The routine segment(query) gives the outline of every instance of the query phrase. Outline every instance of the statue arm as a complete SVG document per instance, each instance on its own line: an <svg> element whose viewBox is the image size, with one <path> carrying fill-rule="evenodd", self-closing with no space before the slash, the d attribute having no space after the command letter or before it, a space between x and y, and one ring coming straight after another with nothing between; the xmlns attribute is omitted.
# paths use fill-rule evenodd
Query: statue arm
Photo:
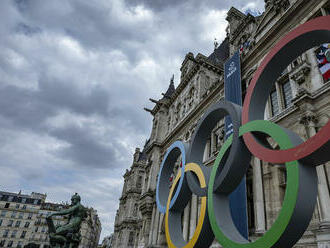
<svg viewBox="0 0 330 248"><path fill-rule="evenodd" d="M69 214L73 213L78 206L77 205L72 207L71 208L56 212L49 215L48 217L55 216L60 216Z"/></svg>

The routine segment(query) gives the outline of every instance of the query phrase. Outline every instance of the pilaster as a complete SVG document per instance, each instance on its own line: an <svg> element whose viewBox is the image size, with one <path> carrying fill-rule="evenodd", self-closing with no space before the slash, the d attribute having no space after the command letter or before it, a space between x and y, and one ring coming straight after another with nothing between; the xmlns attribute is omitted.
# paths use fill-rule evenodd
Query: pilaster
<svg viewBox="0 0 330 248"><path fill-rule="evenodd" d="M266 231L265 214L264 209L265 211L264 200L263 188L262 175L262 171L261 169L262 163L258 158L254 158L253 171L253 192L255 223L255 232L258 233L263 233Z"/></svg>
<svg viewBox="0 0 330 248"><path fill-rule="evenodd" d="M327 182L326 174L324 165L320 165L316 167L318 179L318 202L320 214L320 223L319 228L316 232L316 237L318 248L326 248L330 247L330 199L329 188ZM313 113L307 113L301 117L300 122L302 124L305 126L307 137L309 138L316 134L316 130L315 127L318 121L316 117Z"/></svg>

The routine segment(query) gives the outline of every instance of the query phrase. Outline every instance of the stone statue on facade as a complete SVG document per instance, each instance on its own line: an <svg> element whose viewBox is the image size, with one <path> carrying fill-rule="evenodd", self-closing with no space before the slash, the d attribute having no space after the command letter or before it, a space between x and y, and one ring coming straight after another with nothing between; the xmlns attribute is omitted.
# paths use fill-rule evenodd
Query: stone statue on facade
<svg viewBox="0 0 330 248"><path fill-rule="evenodd" d="M71 201L72 204L70 208L59 211L48 215L46 219L47 220L48 230L50 242L50 246L56 248L78 248L81 238L80 231L80 227L82 222L87 216L87 212L84 206L80 203L81 199L79 195L76 193L72 196ZM68 222L63 225L59 225L55 227L54 223L52 219L53 216L63 216L68 214Z"/></svg>

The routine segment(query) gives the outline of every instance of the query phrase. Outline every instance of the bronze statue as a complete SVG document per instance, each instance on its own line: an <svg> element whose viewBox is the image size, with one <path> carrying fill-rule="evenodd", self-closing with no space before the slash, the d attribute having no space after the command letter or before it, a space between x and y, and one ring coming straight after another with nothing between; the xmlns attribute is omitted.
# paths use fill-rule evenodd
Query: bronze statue
<svg viewBox="0 0 330 248"><path fill-rule="evenodd" d="M72 206L70 208L57 212L51 214L46 217L50 242L51 247L60 248L78 248L81 238L80 233L80 227L82 222L87 216L87 212L84 206L80 203L81 199L79 195L76 192L71 199ZM67 214L69 217L68 221L65 225L55 227L51 216L62 216Z"/></svg>

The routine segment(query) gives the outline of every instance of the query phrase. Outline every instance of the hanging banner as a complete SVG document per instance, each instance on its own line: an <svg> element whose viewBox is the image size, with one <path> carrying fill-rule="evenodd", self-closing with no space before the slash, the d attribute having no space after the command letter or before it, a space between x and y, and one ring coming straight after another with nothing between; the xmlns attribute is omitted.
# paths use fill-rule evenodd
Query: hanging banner
<svg viewBox="0 0 330 248"><path fill-rule="evenodd" d="M238 50L231 58L227 60L224 66L224 73L225 95L225 100L230 101L241 106L242 104L241 76L240 61L240 55ZM246 178L244 177L239 185L234 192L231 193L230 198L230 204L232 217L236 227L240 232L242 236L248 239L248 231L247 208L246 183ZM233 133L233 126L230 117L226 115L225 120L225 140Z"/></svg>

